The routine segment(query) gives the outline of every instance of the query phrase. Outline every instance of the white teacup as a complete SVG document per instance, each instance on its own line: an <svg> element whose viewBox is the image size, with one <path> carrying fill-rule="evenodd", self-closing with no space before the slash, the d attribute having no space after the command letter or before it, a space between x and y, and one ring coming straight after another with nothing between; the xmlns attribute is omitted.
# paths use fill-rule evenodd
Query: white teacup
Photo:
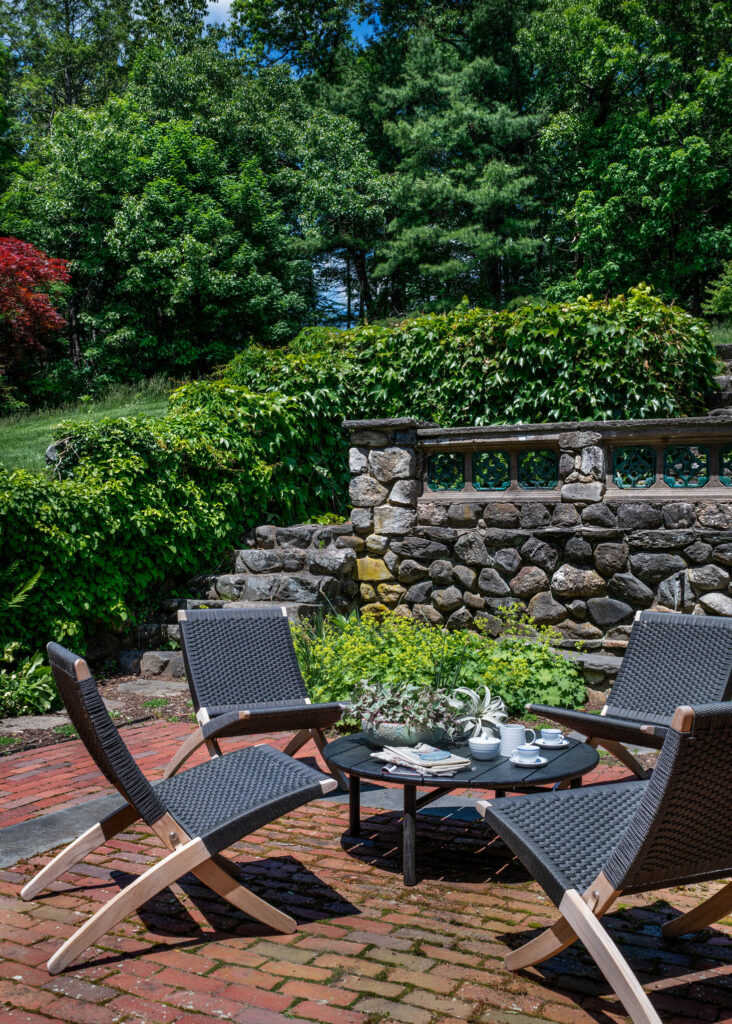
<svg viewBox="0 0 732 1024"><path fill-rule="evenodd" d="M541 728L541 738L543 742L550 744L559 744L563 739L563 734L560 728Z"/></svg>
<svg viewBox="0 0 732 1024"><path fill-rule="evenodd" d="M500 741L497 737L481 735L469 738L468 743L472 757L479 760L492 760L498 756Z"/></svg>
<svg viewBox="0 0 732 1024"><path fill-rule="evenodd" d="M536 733L532 729L527 730L522 726L518 724L504 724L499 727L500 735L500 752L502 756L510 757L518 746L527 743L532 743L536 738Z"/></svg>
<svg viewBox="0 0 732 1024"><path fill-rule="evenodd" d="M541 756L540 748L532 743L524 743L515 748L513 755L519 761L530 764L539 760Z"/></svg>

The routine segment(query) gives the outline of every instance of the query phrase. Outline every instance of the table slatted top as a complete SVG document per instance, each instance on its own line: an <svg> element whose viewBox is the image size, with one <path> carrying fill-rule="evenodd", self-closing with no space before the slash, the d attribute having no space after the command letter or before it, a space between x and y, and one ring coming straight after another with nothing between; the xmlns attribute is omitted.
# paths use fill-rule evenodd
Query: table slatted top
<svg viewBox="0 0 732 1024"><path fill-rule="evenodd" d="M525 787L529 788L562 781L586 774L598 764L599 756L597 750L583 742L571 739L568 746L554 750L543 748L540 755L547 758L547 765L526 768L514 766L507 757L500 756L492 761L471 760L470 767L449 776L426 775L422 778L410 772L384 772L382 763L371 757L371 753L379 749L367 741L365 735L360 733L337 739L327 744L323 752L325 760L350 775L381 782L414 783L432 788L472 788L515 791ZM441 748L467 758L471 757L467 742L440 744Z"/></svg>

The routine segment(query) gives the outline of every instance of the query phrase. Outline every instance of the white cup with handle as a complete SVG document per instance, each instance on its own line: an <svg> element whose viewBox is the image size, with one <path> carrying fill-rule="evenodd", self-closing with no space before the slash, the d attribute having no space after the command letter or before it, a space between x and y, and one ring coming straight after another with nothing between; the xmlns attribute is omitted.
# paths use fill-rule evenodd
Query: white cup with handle
<svg viewBox="0 0 732 1024"><path fill-rule="evenodd" d="M536 738L536 734L534 730L530 729L525 729L522 725L516 724L503 724L499 726L500 734L500 756L510 757L518 747L527 743L533 743Z"/></svg>

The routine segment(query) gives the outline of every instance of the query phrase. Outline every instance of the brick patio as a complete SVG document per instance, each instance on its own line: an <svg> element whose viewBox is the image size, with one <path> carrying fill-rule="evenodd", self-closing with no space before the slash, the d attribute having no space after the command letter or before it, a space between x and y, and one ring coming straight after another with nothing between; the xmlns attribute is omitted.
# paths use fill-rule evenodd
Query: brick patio
<svg viewBox="0 0 732 1024"><path fill-rule="evenodd" d="M596 968L579 946L517 977L502 968L504 951L556 917L555 909L502 844L479 823L422 816L419 825L419 886L409 890L402 887L398 844L399 820L394 812L369 808L365 795L362 839L347 840L347 804L322 800L299 809L233 847L229 854L246 867L251 889L296 916L301 926L295 935L277 936L226 906L189 876L118 927L64 974L50 979L44 962L75 927L162 852L158 841L142 826L107 844L33 903L19 901L18 889L51 855L36 856L0 872L0 1021L34 1024L55 1021L101 1024L123 1021L196 1024L231 1019L246 1024L283 1024L294 1019L337 1024L447 1024L451 1021L505 1024L585 1024L628 1020ZM672 914L669 905L686 910L717 887L709 883L686 891L627 898L607 923L665 1021L732 1022L732 922L687 940L662 941L658 926ZM0 758L0 828L110 792L78 741ZM155 779L191 726L159 721L123 730L127 742L146 773ZM623 776L623 770L602 762L587 784ZM267 740L282 748L284 736Z"/></svg>

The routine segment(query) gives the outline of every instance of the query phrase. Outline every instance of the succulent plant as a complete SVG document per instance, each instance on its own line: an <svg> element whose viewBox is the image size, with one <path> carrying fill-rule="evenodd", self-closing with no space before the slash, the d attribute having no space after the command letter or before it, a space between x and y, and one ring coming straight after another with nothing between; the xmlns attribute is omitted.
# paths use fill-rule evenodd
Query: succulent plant
<svg viewBox="0 0 732 1024"><path fill-rule="evenodd" d="M449 701L455 715L455 722L473 737L480 735L487 726L496 731L499 725L508 718L504 701L498 696L492 697L489 687L485 686L483 696L478 692L466 687L460 687L454 690Z"/></svg>

